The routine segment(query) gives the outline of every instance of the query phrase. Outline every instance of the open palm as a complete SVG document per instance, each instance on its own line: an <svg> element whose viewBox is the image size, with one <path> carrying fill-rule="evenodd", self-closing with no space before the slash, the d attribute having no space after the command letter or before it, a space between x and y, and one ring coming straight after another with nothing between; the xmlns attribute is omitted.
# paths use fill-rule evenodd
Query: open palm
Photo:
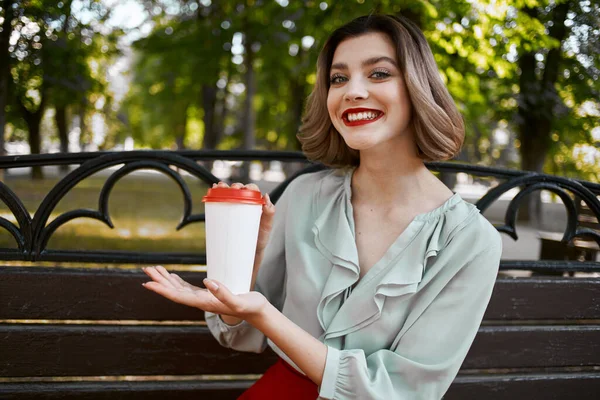
<svg viewBox="0 0 600 400"><path fill-rule="evenodd" d="M222 283L212 280L205 279L204 283L210 290L200 288L190 284L175 274L169 272L161 266L143 268L143 270L153 281L142 284L146 288L172 301L189 306L198 308L212 313L226 315L246 320L259 314L268 302L262 294L254 291L247 293L235 295L228 290ZM216 289L211 285L217 284Z"/></svg>

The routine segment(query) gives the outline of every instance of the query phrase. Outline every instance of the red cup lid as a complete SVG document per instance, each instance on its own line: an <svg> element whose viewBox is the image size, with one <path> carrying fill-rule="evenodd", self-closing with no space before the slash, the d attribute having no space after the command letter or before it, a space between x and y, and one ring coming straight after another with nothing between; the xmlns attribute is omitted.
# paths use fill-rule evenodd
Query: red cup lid
<svg viewBox="0 0 600 400"><path fill-rule="evenodd" d="M208 189L207 195L203 197L202 202L225 202L232 203L253 204L262 205L266 203L259 191L248 189L227 188L221 187L217 187Z"/></svg>

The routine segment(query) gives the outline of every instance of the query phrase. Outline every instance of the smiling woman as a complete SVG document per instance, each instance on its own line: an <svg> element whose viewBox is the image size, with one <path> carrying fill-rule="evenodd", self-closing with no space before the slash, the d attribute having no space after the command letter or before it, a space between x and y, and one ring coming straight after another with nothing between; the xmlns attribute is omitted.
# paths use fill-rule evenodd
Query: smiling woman
<svg viewBox="0 0 600 400"><path fill-rule="evenodd" d="M413 153L417 152L409 125L411 118L411 104L401 72L395 59L395 50L391 41L385 34L376 32L363 35L343 41L336 49L331 69L330 87L328 92L327 105L334 129L343 137L345 144L353 150L368 151L383 143L387 146L394 143L401 149L415 148Z"/></svg>
<svg viewBox="0 0 600 400"><path fill-rule="evenodd" d="M308 157L334 168L299 176L287 188L275 206L266 201L262 214L250 293L234 295L220 282L205 280L206 290L194 287L160 267L145 270L152 280L146 287L170 299L205 310L208 328L221 345L237 350L261 353L269 346L281 358L239 399L440 399L452 383L474 339L492 293L502 252L500 234L480 213L478 209L445 186L425 167L424 160L448 160L459 151L464 135L462 119L441 80L430 49L420 29L403 17L369 15L355 20L333 32L318 58L316 86L310 96L299 138Z"/></svg>
<svg viewBox="0 0 600 400"><path fill-rule="evenodd" d="M413 23L402 17L371 16L359 18L334 32L325 45L318 60L318 72L315 87L308 100L307 109L299 135L304 153L311 159L332 166L359 165L358 149L347 143L344 127L366 125L370 121L382 119L377 128L369 123L369 129L383 129L389 131L409 130L415 141L417 155L425 161L438 161L450 159L458 153L464 138L464 126L462 118L440 76L430 48L423 34ZM363 100L360 107L356 109L351 100Z"/></svg>

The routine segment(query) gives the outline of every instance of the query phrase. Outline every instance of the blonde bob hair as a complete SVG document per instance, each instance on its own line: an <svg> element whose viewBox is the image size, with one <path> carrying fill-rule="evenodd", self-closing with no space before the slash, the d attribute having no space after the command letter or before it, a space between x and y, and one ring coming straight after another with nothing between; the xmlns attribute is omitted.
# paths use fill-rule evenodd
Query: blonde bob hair
<svg viewBox="0 0 600 400"><path fill-rule="evenodd" d="M441 78L431 50L421 30L412 22L403 16L373 15L359 17L334 31L323 47L318 58L316 84L308 98L298 137L302 145L302 149L308 159L333 167L355 166L359 164L359 152L348 147L339 133L334 127L328 113L327 100L330 83L330 70L335 50L340 43L347 39L374 32L386 34L395 46L398 65L404 78L412 106L411 124L414 132L419 157L426 161L439 161L451 159L460 151L464 138L464 125L462 117Z"/></svg>

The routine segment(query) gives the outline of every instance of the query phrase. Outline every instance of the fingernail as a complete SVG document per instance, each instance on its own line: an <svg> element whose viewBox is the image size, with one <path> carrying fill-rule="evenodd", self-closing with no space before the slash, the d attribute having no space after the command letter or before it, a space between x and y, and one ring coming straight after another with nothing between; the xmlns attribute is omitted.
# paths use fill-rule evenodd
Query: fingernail
<svg viewBox="0 0 600 400"><path fill-rule="evenodd" d="M212 281L208 279L205 279L204 282L205 286L213 290L216 290L220 287L217 284Z"/></svg>
<svg viewBox="0 0 600 400"><path fill-rule="evenodd" d="M214 182L212 186L213 188L217 187L217 184L215 183Z"/></svg>

